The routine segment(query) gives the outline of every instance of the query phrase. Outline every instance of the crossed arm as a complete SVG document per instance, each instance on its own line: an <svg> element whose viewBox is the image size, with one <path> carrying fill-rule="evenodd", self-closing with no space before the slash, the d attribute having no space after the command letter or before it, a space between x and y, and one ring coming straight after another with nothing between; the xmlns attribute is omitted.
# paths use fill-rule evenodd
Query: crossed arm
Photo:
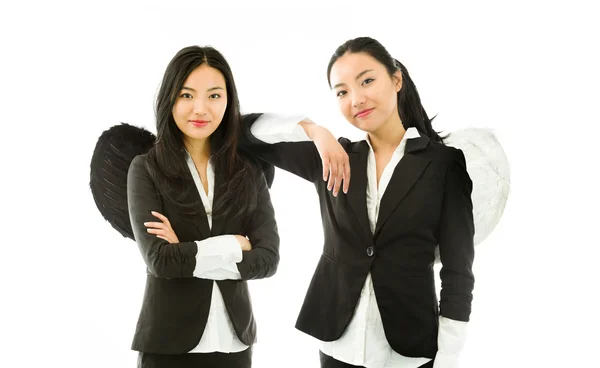
<svg viewBox="0 0 600 368"><path fill-rule="evenodd" d="M167 218L153 211L161 207L156 188L147 170L142 156L138 156L132 161L128 174L128 181L127 185L129 214L135 238L143 258L150 272L156 277L173 278L197 277L216 280L233 279L252 279L272 276L276 272L279 260L279 238L273 210L265 180L262 178L258 193L258 206L250 218L247 237L239 234L224 235L211 237L201 241L179 242Z"/></svg>

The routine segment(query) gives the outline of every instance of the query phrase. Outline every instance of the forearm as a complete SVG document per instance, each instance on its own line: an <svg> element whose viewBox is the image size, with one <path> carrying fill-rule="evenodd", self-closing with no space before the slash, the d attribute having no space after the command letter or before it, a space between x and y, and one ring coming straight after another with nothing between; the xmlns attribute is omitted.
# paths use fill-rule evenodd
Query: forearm
<svg viewBox="0 0 600 368"><path fill-rule="evenodd" d="M192 277L196 261L197 246L195 242L184 242L173 244L148 233L145 223L154 221L156 219L150 212L161 207L155 186L145 167L145 162L142 157L138 156L132 162L129 169L127 183L128 208L133 234L142 256L150 273L157 277L170 278L177 278Z"/></svg>
<svg viewBox="0 0 600 368"><path fill-rule="evenodd" d="M268 248L255 248L250 251L243 253L243 259L237 266L241 276L241 279L246 280L266 278L273 276L277 270L280 258L278 252Z"/></svg>
<svg viewBox="0 0 600 368"><path fill-rule="evenodd" d="M474 234L473 211L471 196L472 184L467 172L464 156L460 150L450 151L454 156L449 164L445 178L444 200L441 214L439 247L442 266L440 273L441 284L440 307L440 314L445 317L459 321L468 322L471 310L472 294L474 287L474 276L472 270L474 255Z"/></svg>
<svg viewBox="0 0 600 368"><path fill-rule="evenodd" d="M243 253L243 258L241 262L237 265L243 280L257 279L269 277L276 273L280 258L279 253L279 246L280 240L273 207L271 201L269 192L263 179L262 183L258 191L258 202L257 207L251 216L248 227L248 239L251 243L252 249Z"/></svg>
<svg viewBox="0 0 600 368"><path fill-rule="evenodd" d="M261 115L251 123L250 132L252 136L264 143L273 144L284 142L296 142L309 141L310 139L306 132L306 126L310 125L310 120L301 115L287 115L266 113Z"/></svg>
<svg viewBox="0 0 600 368"><path fill-rule="evenodd" d="M247 153L277 167L313 182L318 178L322 169L322 163L315 145L309 138L298 123L302 121L303 117L283 118L275 114L249 114L244 117L242 127L243 134L240 140L240 148Z"/></svg>

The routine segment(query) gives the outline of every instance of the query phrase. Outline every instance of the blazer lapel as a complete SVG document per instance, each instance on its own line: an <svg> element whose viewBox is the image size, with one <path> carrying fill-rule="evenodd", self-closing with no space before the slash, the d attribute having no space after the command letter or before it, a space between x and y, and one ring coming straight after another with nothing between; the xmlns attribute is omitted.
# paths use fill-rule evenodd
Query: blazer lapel
<svg viewBox="0 0 600 368"><path fill-rule="evenodd" d="M349 158L351 173L350 187L347 194L348 200L365 234L369 240L373 239L369 223L366 200L367 174L368 144L364 141L363 141L356 144L353 151L349 152Z"/></svg>
<svg viewBox="0 0 600 368"><path fill-rule="evenodd" d="M404 155L396 167L393 173L389 183L381 200L378 218L374 235L375 238L378 235L386 221L395 209L401 202L429 164L431 160L416 155L413 153L426 147L429 142L429 138L425 137L421 137L407 140Z"/></svg>
<svg viewBox="0 0 600 368"><path fill-rule="evenodd" d="M191 216L191 220L194 224L200 236L200 239L204 239L210 237L211 233L211 230L209 226L208 220L203 203L199 190L203 190L201 182L197 183L191 171L193 168L188 165L190 171L188 175L189 182L194 185L197 190L192 193L190 200L193 201L190 203L198 203L200 204L196 210L197 210L195 215ZM199 181L199 175L198 178Z"/></svg>
<svg viewBox="0 0 600 368"><path fill-rule="evenodd" d="M208 219L204 207L200 207L202 208L198 208L198 212L194 217L193 215L193 220L200 235L201 239L205 239L211 236L211 229L209 226ZM201 201L199 194L197 200Z"/></svg>
<svg viewBox="0 0 600 368"><path fill-rule="evenodd" d="M225 179L221 171L215 168L213 201L212 212L212 229L209 233L214 236L215 235L222 234L225 223L225 219L223 217L221 213L213 211L220 206L225 193L221 192L225 189L222 184L223 184Z"/></svg>

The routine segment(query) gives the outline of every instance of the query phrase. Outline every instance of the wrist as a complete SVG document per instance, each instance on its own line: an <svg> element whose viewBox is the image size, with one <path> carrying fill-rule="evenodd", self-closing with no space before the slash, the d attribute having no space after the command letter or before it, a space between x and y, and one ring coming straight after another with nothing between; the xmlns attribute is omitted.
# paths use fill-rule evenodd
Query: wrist
<svg viewBox="0 0 600 368"><path fill-rule="evenodd" d="M310 119L307 118L298 123L304 130L307 136L308 136L312 141L316 126L317 127L318 127L315 123L310 120Z"/></svg>

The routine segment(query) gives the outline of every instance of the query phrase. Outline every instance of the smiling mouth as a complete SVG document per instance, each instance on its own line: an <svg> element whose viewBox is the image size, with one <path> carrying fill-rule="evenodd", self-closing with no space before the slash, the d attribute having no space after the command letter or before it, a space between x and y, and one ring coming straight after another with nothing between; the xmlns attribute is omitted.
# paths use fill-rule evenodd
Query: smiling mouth
<svg viewBox="0 0 600 368"><path fill-rule="evenodd" d="M372 109L368 109L360 111L359 113L355 115L355 117L362 118L363 118L369 115L374 109L375 108L370 108Z"/></svg>

